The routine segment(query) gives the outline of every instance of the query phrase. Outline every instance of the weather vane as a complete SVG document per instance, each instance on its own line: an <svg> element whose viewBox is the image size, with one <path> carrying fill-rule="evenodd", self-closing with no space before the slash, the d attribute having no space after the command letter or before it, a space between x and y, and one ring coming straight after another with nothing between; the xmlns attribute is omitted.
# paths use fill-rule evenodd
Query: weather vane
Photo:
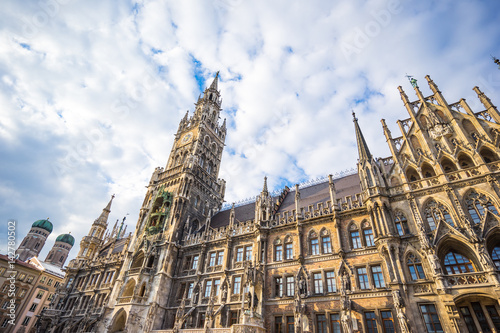
<svg viewBox="0 0 500 333"><path fill-rule="evenodd" d="M413 88L418 88L417 81L414 77L413 79L413 76L406 74L406 76L410 82Z"/></svg>

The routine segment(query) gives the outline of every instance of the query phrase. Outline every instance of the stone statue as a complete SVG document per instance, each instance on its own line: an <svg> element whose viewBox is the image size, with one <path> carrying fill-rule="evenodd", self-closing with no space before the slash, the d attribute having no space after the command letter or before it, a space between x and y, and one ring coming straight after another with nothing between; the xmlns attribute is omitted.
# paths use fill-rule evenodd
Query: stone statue
<svg viewBox="0 0 500 333"><path fill-rule="evenodd" d="M487 252L484 245L480 243L476 243L476 247L477 251L479 254L479 258L484 270L488 270L492 268L494 268L494 266L492 262L490 257Z"/></svg>
<svg viewBox="0 0 500 333"><path fill-rule="evenodd" d="M432 248L430 248L427 255L429 262L435 274L441 274L441 268L439 264L439 259Z"/></svg>
<svg viewBox="0 0 500 333"><path fill-rule="evenodd" d="M408 320L404 312L404 307L405 307L403 299L399 290L393 290L392 293L393 300L394 306L397 312L398 321L400 326L400 328L402 333L407 333L411 332L409 328L408 321Z"/></svg>
<svg viewBox="0 0 500 333"><path fill-rule="evenodd" d="M302 273L299 278L298 284L299 288L299 291L300 295L304 297L307 293L306 282Z"/></svg>

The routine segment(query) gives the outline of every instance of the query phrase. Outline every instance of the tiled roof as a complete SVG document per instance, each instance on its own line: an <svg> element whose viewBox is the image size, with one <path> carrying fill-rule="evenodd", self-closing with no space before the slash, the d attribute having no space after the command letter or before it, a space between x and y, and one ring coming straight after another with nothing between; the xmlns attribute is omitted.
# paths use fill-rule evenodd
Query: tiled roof
<svg viewBox="0 0 500 333"><path fill-rule="evenodd" d="M316 205L330 200L329 189L329 183L326 181L321 183L300 189L300 207L307 207L313 204L317 209ZM347 196L353 196L361 192L360 185L360 181L357 173L338 179L334 179L335 188L336 188L337 199L341 199ZM235 207L235 222L242 222L253 219L255 214L255 201L241 206ZM211 224L211 228L217 228L229 225L229 218L231 210L225 210L218 213L212 217ZM291 188L291 190L286 197L277 213L288 211L295 209L295 188ZM274 203L277 199L273 198Z"/></svg>

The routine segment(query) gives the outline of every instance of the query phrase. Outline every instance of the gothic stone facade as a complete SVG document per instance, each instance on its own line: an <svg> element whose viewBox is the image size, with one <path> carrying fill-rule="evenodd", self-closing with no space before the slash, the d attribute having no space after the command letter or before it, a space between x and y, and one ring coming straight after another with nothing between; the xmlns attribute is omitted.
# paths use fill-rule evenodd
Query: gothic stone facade
<svg viewBox="0 0 500 333"><path fill-rule="evenodd" d="M189 328L195 331L256 332L500 332L499 280L500 258L500 158L500 113L478 87L473 88L486 110L472 111L464 99L449 105L435 83L426 76L432 94L425 98L416 82L412 81L418 99L412 103L400 86L400 94L410 118L397 122L403 135L395 139L382 119L382 125L392 156L376 159L371 154L355 116L354 123L359 155L357 173L324 179L308 185L286 188L278 195L270 195L265 179L262 191L253 203L222 210L225 182L217 178L226 132L225 123L219 126L220 99L217 76L198 102L193 116L186 115L180 124L167 166L155 170L149 184L138 222L121 269L95 329L100 332L178 332Z"/></svg>

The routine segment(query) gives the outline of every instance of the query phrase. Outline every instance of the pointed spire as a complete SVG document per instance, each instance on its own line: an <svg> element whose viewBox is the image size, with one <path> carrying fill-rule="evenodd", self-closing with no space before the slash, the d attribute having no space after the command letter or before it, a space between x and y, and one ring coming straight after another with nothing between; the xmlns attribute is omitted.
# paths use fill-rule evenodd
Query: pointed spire
<svg viewBox="0 0 500 333"><path fill-rule="evenodd" d="M107 205L103 210L101 214L97 220L96 219L95 223L103 224L106 224L107 226L107 222L109 214L111 211L111 205L115 195L113 194L110 200Z"/></svg>
<svg viewBox="0 0 500 333"><path fill-rule="evenodd" d="M214 79L209 88L209 89L218 90L218 84L219 72L218 70Z"/></svg>
<svg viewBox="0 0 500 333"><path fill-rule="evenodd" d="M267 176L265 176L264 179L264 183L262 193L264 194L268 194L267 178Z"/></svg>
<svg viewBox="0 0 500 333"><path fill-rule="evenodd" d="M356 137L358 148L359 157L359 161L370 161L372 158L372 156L367 145L360 128L356 117L354 111L352 111L354 126L355 124Z"/></svg>

